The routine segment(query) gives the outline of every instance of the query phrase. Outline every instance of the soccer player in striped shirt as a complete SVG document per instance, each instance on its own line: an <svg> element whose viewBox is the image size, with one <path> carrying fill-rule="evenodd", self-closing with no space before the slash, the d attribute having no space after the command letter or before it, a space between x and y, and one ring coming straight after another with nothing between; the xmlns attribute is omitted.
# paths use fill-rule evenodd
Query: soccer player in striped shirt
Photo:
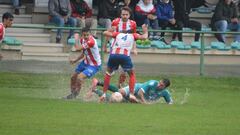
<svg viewBox="0 0 240 135"><path fill-rule="evenodd" d="M80 38L78 34L75 34L75 46L76 50L81 52L81 54L75 59L71 59L70 62L72 65L80 60L82 60L78 66L76 68L71 78L71 92L67 97L66 95L65 99L72 99L77 97L81 89L81 87L85 79L93 76L99 71L101 64L101 60L99 52L99 50L96 39L90 34L90 31L88 27L86 27L82 29L82 34Z"/></svg>
<svg viewBox="0 0 240 135"><path fill-rule="evenodd" d="M124 71L128 73L129 77L129 83L130 95L129 97L130 101L135 102L136 102L136 98L134 95L135 76L135 72L133 66L130 55L132 49L135 48L135 49L137 48L133 47L135 40L140 39L147 39L148 35L148 30L147 25L142 25L143 33L142 35L135 33L123 33L117 32L112 30L104 31L104 35L107 36L114 38L114 42L113 40L111 47L112 46L110 53L110 54L107 65L107 69L104 80L104 85L103 90L104 94L100 97L100 101L101 101L105 100L106 94L110 81L112 75L115 70L116 70L121 66ZM135 52L136 54L136 50L132 50Z"/></svg>
<svg viewBox="0 0 240 135"><path fill-rule="evenodd" d="M132 13L130 12L132 12L130 8L126 6L121 8L121 17L119 18L114 19L112 22L112 27L118 32L130 32L134 33L136 32L136 28L137 26L135 21L130 19L129 19ZM126 79L126 73L122 71L121 70L118 83L118 87L121 88ZM106 45L103 45L104 51L107 52L106 49ZM107 42L109 40L108 38L110 37L106 37Z"/></svg>
<svg viewBox="0 0 240 135"><path fill-rule="evenodd" d="M5 29L12 26L13 21L14 17L11 13L6 12L6 14L5 12L2 16L2 23L0 23L0 42L1 44L5 36ZM0 53L0 61L2 59L2 55Z"/></svg>

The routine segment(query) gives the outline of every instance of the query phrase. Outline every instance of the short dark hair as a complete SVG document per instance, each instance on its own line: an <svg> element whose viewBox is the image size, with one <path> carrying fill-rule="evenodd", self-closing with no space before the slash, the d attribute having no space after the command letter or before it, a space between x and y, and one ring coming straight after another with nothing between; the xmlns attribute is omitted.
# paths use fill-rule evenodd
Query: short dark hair
<svg viewBox="0 0 240 135"><path fill-rule="evenodd" d="M162 79L162 80L165 85L165 88L169 87L170 85L171 84L169 79L166 78Z"/></svg>
<svg viewBox="0 0 240 135"><path fill-rule="evenodd" d="M13 19L14 17L11 13L7 12L3 14L2 19L2 23L4 20L5 19L10 19L8 18L12 19L11 18Z"/></svg>
<svg viewBox="0 0 240 135"><path fill-rule="evenodd" d="M85 32L89 32L90 30L90 28L89 27L86 27L82 28L82 33Z"/></svg>
<svg viewBox="0 0 240 135"><path fill-rule="evenodd" d="M129 6L125 6L121 8L121 12L124 10L129 12L130 16L132 12L131 8L127 7Z"/></svg>

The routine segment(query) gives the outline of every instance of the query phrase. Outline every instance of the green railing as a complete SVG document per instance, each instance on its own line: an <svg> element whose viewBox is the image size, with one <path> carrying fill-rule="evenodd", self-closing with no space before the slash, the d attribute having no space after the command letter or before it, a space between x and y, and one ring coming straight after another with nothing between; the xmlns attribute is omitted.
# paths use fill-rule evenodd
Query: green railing
<svg viewBox="0 0 240 135"><path fill-rule="evenodd" d="M203 76L204 74L204 51L205 53L204 44L204 35L207 34L221 34L219 33L226 34L234 34L232 35L240 34L240 32L235 32L231 31L227 32L207 31L198 31L180 30L154 30L150 29L147 31L152 32L159 32L176 33L180 33L178 32L185 33L193 33L191 34L199 33L200 35L201 41L200 58L200 63L199 67L200 71L199 70L200 76ZM72 29L77 30L81 30L81 28L77 27L58 27L51 25L44 25L40 26L36 25L32 26L22 24L18 24L18 25L15 24L11 27L16 28L20 28L42 29L64 29L68 30ZM107 30L104 28L98 28L96 29L92 29L90 30L103 31ZM101 46L104 44L103 43L104 37L102 33L102 31L101 34ZM102 60L104 59L104 55L103 48L101 47L101 51ZM138 29L138 31L141 31L141 29Z"/></svg>

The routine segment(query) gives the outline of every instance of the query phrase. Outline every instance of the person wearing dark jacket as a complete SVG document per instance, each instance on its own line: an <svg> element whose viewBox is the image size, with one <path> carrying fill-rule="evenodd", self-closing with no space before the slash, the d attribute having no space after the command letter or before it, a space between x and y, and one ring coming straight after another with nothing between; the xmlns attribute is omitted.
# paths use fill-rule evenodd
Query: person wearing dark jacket
<svg viewBox="0 0 240 135"><path fill-rule="evenodd" d="M84 27L88 27L92 29L96 29L97 27L97 21L96 19L92 17L92 10L84 0L70 0L72 11L72 12L71 16L77 20L77 26L84 28ZM96 31L94 30L90 32L92 33L91 34L95 37L96 37Z"/></svg>
<svg viewBox="0 0 240 135"><path fill-rule="evenodd" d="M165 27L170 27L171 29L178 30L182 30L182 27L179 27L179 25L177 25L176 20L174 17L173 12L173 8L170 1L168 0L162 0L158 2L156 6L157 11L156 15L157 14L158 21L159 25L163 31L164 30L167 28ZM178 36L179 41L182 41L182 33L173 33L172 40L175 40L176 36L177 34ZM167 44L169 44L165 41L164 37L165 33L163 32L161 34L161 40Z"/></svg>
<svg viewBox="0 0 240 135"><path fill-rule="evenodd" d="M49 0L48 4L49 16L50 22L55 24L59 27L64 27L65 24L72 26L70 27L75 27L76 25L76 20L72 17L71 16L71 11L72 13L70 2L69 0ZM60 43L62 38L62 29L58 29L57 32L56 39L56 43ZM68 39L72 37L74 33L74 31L72 28L69 33Z"/></svg>
<svg viewBox="0 0 240 135"><path fill-rule="evenodd" d="M99 2L99 6L98 21L99 25L104 26L106 28L111 28L111 21L116 18L118 17L118 10L119 12L118 1L116 0L101 0L100 4Z"/></svg>
<svg viewBox="0 0 240 135"><path fill-rule="evenodd" d="M240 26L238 18L238 10L237 6L233 3L233 0L220 0L215 9L214 15L213 16L211 22L213 30L224 32L228 31L227 30L227 29L236 31L240 32ZM225 35L223 34L215 34L215 35L218 40L218 41L223 42L225 43L226 41ZM240 42L240 35L238 34L236 35L235 36L235 41Z"/></svg>
<svg viewBox="0 0 240 135"><path fill-rule="evenodd" d="M174 5L175 13L174 17L176 20L177 24L181 27L188 27L194 29L198 31L201 31L201 23L200 23L196 21L190 20L189 15L192 8L196 8L205 5L205 0L172 0ZM195 35L195 41L199 41L200 35L201 34L197 33Z"/></svg>

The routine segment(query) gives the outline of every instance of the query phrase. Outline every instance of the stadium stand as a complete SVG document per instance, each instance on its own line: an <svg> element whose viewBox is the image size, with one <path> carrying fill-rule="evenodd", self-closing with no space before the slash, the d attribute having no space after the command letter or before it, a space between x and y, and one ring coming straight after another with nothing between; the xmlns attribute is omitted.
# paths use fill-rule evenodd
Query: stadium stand
<svg viewBox="0 0 240 135"><path fill-rule="evenodd" d="M64 31L65 38L61 44L55 44L55 29L47 30L49 29L43 29L48 23L48 14L46 5L49 0L43 0L39 1L39 5L37 5L37 1L34 3L23 3L20 9L20 15L15 15L14 26L23 26L34 27L32 28L8 28L6 31L6 36L5 43L2 44L3 51L11 51L18 54L19 57L14 59L25 60L31 59L38 60L46 60L61 61L67 60L68 55L71 48L74 43L74 39L70 39L66 41L66 37L68 31ZM194 33L183 33L183 42L173 41L170 39L172 34L166 32L165 36L167 41L171 41L170 43L171 44L167 45L163 42L158 40L153 40L148 43L140 42L137 45L138 50L139 54L183 54L181 55L188 54L200 54L201 45L200 42L193 42ZM214 35L210 34L204 34L204 49L206 55L232 55L236 56L240 55L240 43L234 42L231 34L227 34L227 40L226 44L220 43L215 39ZM212 11L214 10L214 6L210 8L201 7L194 9L190 15L191 19L194 19L202 23L202 31L209 32L212 30L209 27L210 20L212 16ZM11 4L0 4L0 17L5 11L12 12ZM98 10L96 6L91 4L95 1L88 0L90 7L93 7L93 15L96 17ZM98 37L98 46L101 47L101 31L98 31L97 35ZM184 28L183 31L193 31L188 28ZM218 0L214 0L209 2L213 4ZM12 57L7 57L4 59L12 59ZM35 29L37 27L43 27L41 28ZM12 39L9 37L13 37Z"/></svg>

